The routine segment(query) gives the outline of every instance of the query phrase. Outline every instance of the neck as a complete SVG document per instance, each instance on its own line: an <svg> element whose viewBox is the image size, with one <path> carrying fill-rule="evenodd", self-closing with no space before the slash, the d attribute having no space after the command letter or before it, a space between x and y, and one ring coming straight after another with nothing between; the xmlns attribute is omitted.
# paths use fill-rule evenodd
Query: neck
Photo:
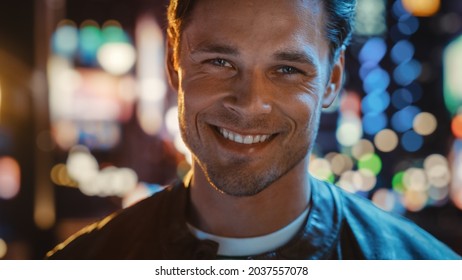
<svg viewBox="0 0 462 280"><path fill-rule="evenodd" d="M188 212L188 221L205 232L226 237L252 237L268 234L284 227L300 215L309 206L310 188L307 172L307 159L305 159L287 173L258 194L252 196L238 197L225 194L216 190L208 181L202 170L197 164L193 164L193 177L190 186L190 208Z"/></svg>

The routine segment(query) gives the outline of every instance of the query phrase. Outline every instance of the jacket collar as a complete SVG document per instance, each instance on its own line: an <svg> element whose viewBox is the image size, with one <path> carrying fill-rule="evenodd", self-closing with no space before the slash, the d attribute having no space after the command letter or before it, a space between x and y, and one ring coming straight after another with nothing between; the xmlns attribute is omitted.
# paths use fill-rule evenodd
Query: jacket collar
<svg viewBox="0 0 462 280"><path fill-rule="evenodd" d="M341 201L335 189L329 184L318 180L310 176L311 194L311 209L304 226L291 241L277 250L259 255L247 257L250 259L327 259L331 257L334 252L338 240L341 227L342 216ZM167 227L168 241L164 248L164 254L167 259L215 259L217 256L218 244L210 240L199 240L192 235L186 225L186 213L189 200L189 179L183 182L178 182L167 190L172 194L167 202L170 208L168 220L170 221Z"/></svg>

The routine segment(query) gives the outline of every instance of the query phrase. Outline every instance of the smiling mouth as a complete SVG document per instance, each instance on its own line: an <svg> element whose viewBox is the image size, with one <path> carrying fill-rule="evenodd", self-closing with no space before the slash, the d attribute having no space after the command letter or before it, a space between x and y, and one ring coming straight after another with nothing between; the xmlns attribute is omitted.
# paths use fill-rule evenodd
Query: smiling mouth
<svg viewBox="0 0 462 280"><path fill-rule="evenodd" d="M242 135L235 132L233 132L224 128L218 127L218 130L221 135L225 138L229 140L237 143L249 145L258 143L262 143L269 140L270 139L272 135L271 134L251 135Z"/></svg>

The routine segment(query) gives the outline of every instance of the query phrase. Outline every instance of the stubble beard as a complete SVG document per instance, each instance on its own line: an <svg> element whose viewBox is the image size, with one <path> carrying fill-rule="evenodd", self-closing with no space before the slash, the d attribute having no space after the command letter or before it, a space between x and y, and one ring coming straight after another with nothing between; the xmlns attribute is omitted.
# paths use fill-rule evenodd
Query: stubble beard
<svg viewBox="0 0 462 280"><path fill-rule="evenodd" d="M239 164L234 164L233 167L229 167L224 170L212 164L207 166L200 162L199 165L206 176L210 184L217 190L228 195L240 197L253 196L261 192L285 175L303 160L307 153L308 149L307 149L297 154L290 155L289 151L286 151L285 155L287 155L270 165L266 169L253 171L248 168L245 163Z"/></svg>
<svg viewBox="0 0 462 280"><path fill-rule="evenodd" d="M212 187L218 191L229 195L239 197L252 196L261 192L285 175L307 157L312 146L312 142L306 144L294 151L292 147L288 146L281 148L279 155L271 159L261 159L259 160L273 161L264 168L257 169L257 170L249 168L249 161L238 159L230 159L226 166L217 163L208 156L214 152L209 151L205 151L203 146L196 141L188 141L189 137L193 137L187 132L183 130L183 138L193 155L193 159L198 165Z"/></svg>
<svg viewBox="0 0 462 280"><path fill-rule="evenodd" d="M311 134L307 136L299 135L297 137L307 137L308 141L295 150L293 146L289 145L281 147L279 155L270 159L261 159L259 160L273 161L273 163L257 170L249 168L249 161L238 159L230 159L226 165L218 164L213 158L214 151L207 150L199 140L194 134L197 130L188 128L185 119L180 119L182 138L192 153L194 161L198 164L210 185L218 191L232 196L241 197L252 196L260 193L289 172L308 156L311 150L316 137L319 124L320 113L314 115L306 128L300 134L306 133Z"/></svg>

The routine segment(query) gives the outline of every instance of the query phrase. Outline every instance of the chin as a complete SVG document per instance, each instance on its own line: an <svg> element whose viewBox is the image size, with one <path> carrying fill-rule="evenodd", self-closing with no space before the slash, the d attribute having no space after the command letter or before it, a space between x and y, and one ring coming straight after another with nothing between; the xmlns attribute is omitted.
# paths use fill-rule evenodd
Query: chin
<svg viewBox="0 0 462 280"><path fill-rule="evenodd" d="M209 170L206 175L209 182L217 191L231 196L240 197L244 197L255 196L263 191L283 176L287 172L277 172L277 170L268 170L264 172L260 172L257 176L257 172L244 172L240 171L232 172L228 172L223 176L224 171L214 172L214 170Z"/></svg>

